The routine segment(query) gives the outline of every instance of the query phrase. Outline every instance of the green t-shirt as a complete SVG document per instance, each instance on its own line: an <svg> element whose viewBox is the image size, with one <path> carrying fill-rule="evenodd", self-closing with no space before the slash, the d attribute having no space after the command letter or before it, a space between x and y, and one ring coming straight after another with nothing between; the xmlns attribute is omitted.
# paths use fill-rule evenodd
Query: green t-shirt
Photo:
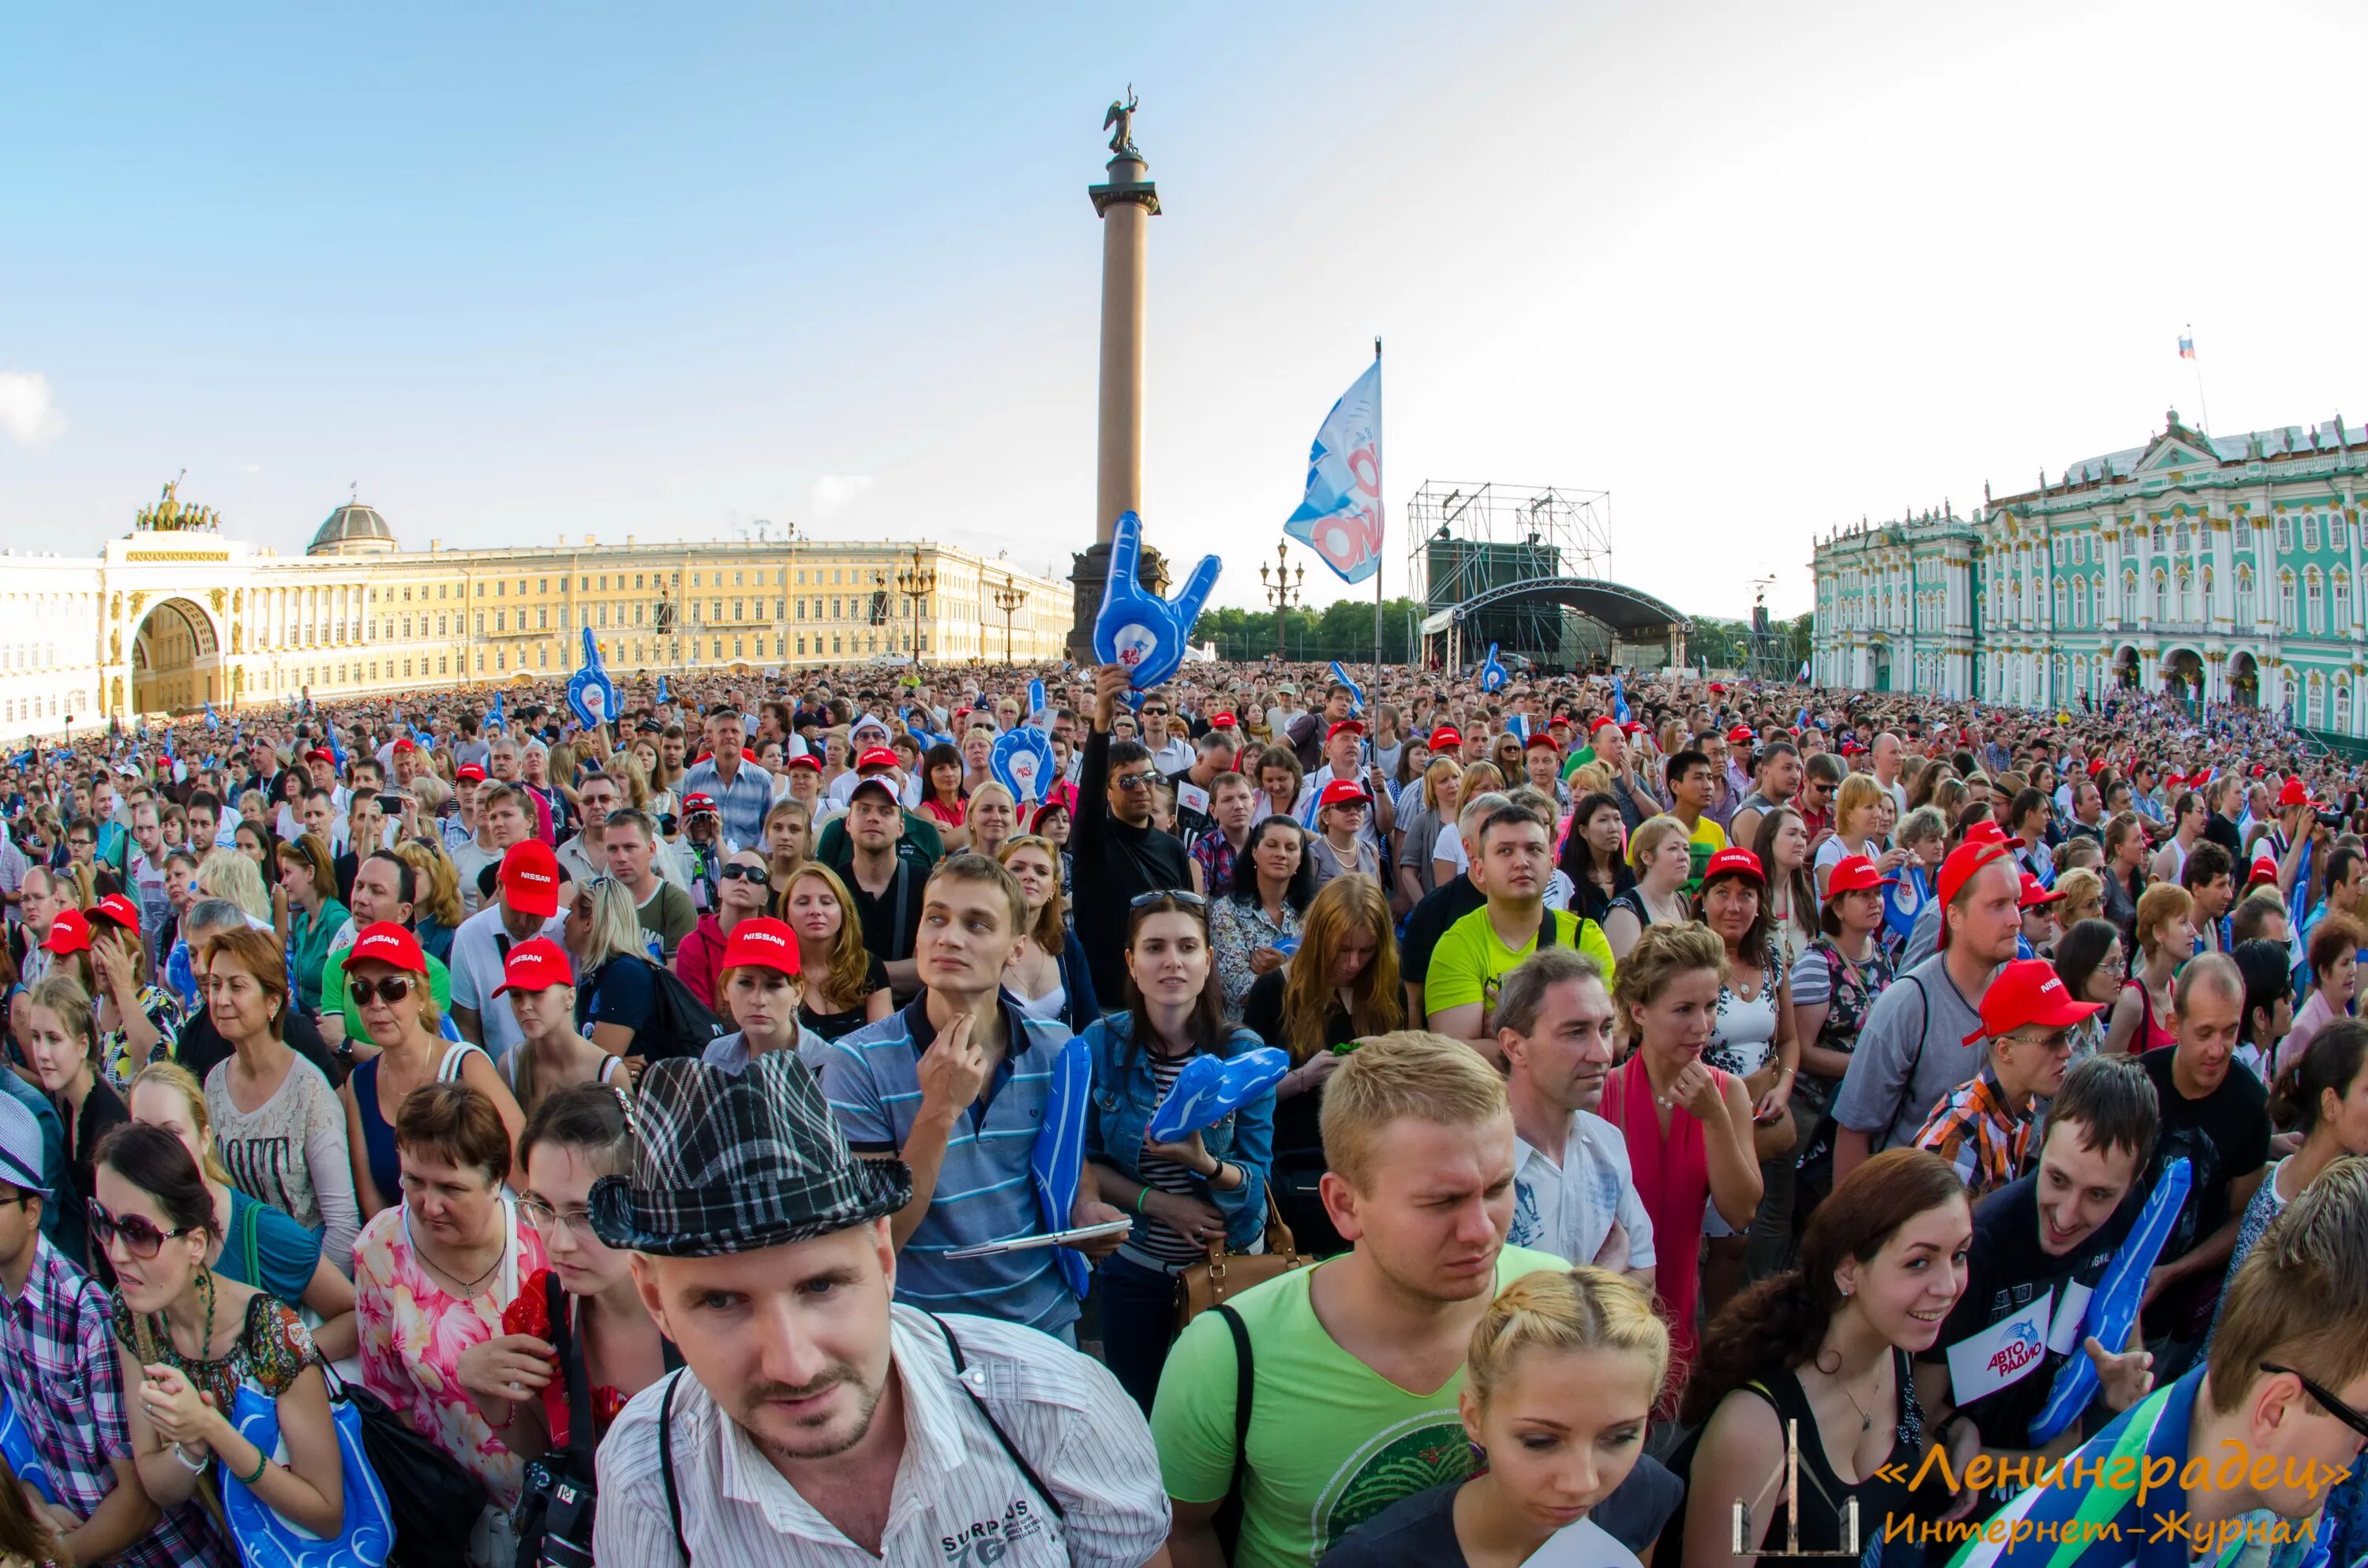
<svg viewBox="0 0 2368 1568"><path fill-rule="evenodd" d="M356 1004L348 994L347 976L341 964L347 947L337 947L331 951L324 961L321 975L321 1012L324 1017L335 1011L343 1016L347 1040L361 1043L370 1040ZM430 954L426 954L431 991L440 1013L450 1014L450 978L446 964Z"/></svg>
<svg viewBox="0 0 2368 1568"><path fill-rule="evenodd" d="M1243 1518L1233 1568L1311 1568L1350 1529L1412 1494L1467 1477L1471 1467L1470 1447L1457 1413L1463 1370L1432 1393L1414 1394L1388 1381L1340 1347L1321 1326L1308 1297L1315 1267L1292 1271L1233 1299L1252 1342L1256 1388L1248 1435ZM1235 1456L1236 1362L1229 1326L1213 1311L1196 1317L1175 1344L1163 1374L1151 1422L1166 1489L1175 1499L1200 1504L1221 1500L1229 1489ZM1497 1261L1497 1288L1531 1272L1568 1269L1566 1262L1541 1252L1507 1245Z"/></svg>
<svg viewBox="0 0 2368 1568"><path fill-rule="evenodd" d="M1504 946L1484 906L1457 919L1437 941L1424 983L1424 1008L1433 1016L1455 1006L1480 1002L1492 1011L1500 978L1536 951L1536 931L1517 949ZM1566 911L1555 911L1556 943L1576 949L1600 964L1608 986L1613 976L1617 961L1599 924Z"/></svg>
<svg viewBox="0 0 2368 1568"><path fill-rule="evenodd" d="M1596 756L1591 744L1576 749L1567 758L1563 767L1561 777L1566 780L1578 769L1595 761Z"/></svg>

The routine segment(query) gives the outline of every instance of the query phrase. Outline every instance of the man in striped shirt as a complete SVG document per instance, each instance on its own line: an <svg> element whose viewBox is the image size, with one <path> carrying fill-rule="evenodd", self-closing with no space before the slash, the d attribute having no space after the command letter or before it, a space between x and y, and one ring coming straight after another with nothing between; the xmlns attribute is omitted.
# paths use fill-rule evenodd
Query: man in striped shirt
<svg viewBox="0 0 2368 1568"><path fill-rule="evenodd" d="M897 1301L927 1310L973 1312L1032 1327L1073 1342L1079 1304L1047 1247L956 1260L944 1256L955 1249L1042 1233L1046 1228L1031 1180L1030 1155L1050 1099L1053 1069L1070 1036L1063 1023L1023 1015L1000 990L1005 967L1026 926L1025 896L1009 872L986 857L964 854L940 866L926 884L915 957L922 990L905 1008L835 1042L820 1074L834 1114L858 1154L905 1161L914 1171L913 1200L894 1217ZM1069 1223L1086 1225L1126 1217L1090 1194L1083 1186ZM1083 1249L1097 1256L1114 1250L1123 1237L1111 1236Z"/></svg>
<svg viewBox="0 0 2368 1568"><path fill-rule="evenodd" d="M2097 1012L2100 1005L2073 1000L2048 961L2031 958L2007 963L1984 994L1980 1007L1982 1025L1964 1043L1982 1045L1977 1077L1951 1089L1912 1141L1952 1164L1975 1201L2019 1177L2027 1158L2036 1098L2051 1097L2061 1088L2069 1060L2069 1027Z"/></svg>
<svg viewBox="0 0 2368 1568"><path fill-rule="evenodd" d="M2368 1278L2368 1161L2342 1160L2320 1175L2273 1221L2228 1287L2224 1313L2204 1364L2135 1404L2061 1463L2049 1483L2023 1492L1956 1553L1952 1568L2283 1568L2307 1561L2355 1562L2361 1551L2357 1481L2337 1479L2359 1468L2368 1418L2368 1317L2359 1311L2360 1280Z"/></svg>

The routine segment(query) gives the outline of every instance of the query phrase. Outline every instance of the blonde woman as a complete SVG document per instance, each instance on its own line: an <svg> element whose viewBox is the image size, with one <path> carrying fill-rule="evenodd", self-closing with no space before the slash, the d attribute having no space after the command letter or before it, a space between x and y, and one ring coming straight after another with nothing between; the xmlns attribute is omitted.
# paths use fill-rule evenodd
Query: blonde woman
<svg viewBox="0 0 2368 1568"><path fill-rule="evenodd" d="M814 840L813 812L803 801L784 798L770 808L764 818L763 833L771 899L776 907L786 893L796 870L809 860Z"/></svg>
<svg viewBox="0 0 2368 1568"><path fill-rule="evenodd" d="M1434 756L1419 781L1419 800L1415 809L1400 814L1397 820L1395 883L1408 907L1429 895L1438 886L1432 851L1443 826L1454 824L1463 794L1464 768L1452 755Z"/></svg>
<svg viewBox="0 0 2368 1568"><path fill-rule="evenodd" d="M1019 810L1010 792L1001 782L991 780L972 790L967 808L966 824L972 834L973 852L993 856L998 855L1001 847L1018 828Z"/></svg>
<svg viewBox="0 0 2368 1568"><path fill-rule="evenodd" d="M449 964L453 934L465 916L459 889L457 867L440 844L427 839L403 839L394 851L414 872L414 931L428 954Z"/></svg>
<svg viewBox="0 0 2368 1568"><path fill-rule="evenodd" d="M157 1062L145 1068L134 1078L127 1101L132 1122L160 1127L174 1134L196 1160L214 1204L216 1247L207 1262L219 1276L312 1311L322 1322L312 1333L324 1358L334 1361L354 1355L358 1346L354 1289L349 1279L324 1254L321 1235L299 1224L281 1209L252 1198L233 1185L221 1156L198 1079L176 1062Z"/></svg>
<svg viewBox="0 0 2368 1568"><path fill-rule="evenodd" d="M2193 955L2195 937L2192 897L2183 889L2169 884L2148 887L2136 903L2133 931L2141 959L2112 1006L2104 1049L2108 1053L2138 1053L2175 1044L2173 994L2178 970Z"/></svg>
<svg viewBox="0 0 2368 1568"><path fill-rule="evenodd" d="M234 904L253 920L268 924L272 917L272 904L260 872L255 862L233 849L217 849L209 854L199 866L195 885L200 897L223 899Z"/></svg>
<svg viewBox="0 0 2368 1568"><path fill-rule="evenodd" d="M656 1003L655 960L630 886L616 879L600 879L593 885L578 885L564 923L565 944L574 960L577 990L577 1027L605 1051L620 1057L633 1054L635 1038L649 1024Z"/></svg>
<svg viewBox="0 0 2368 1568"><path fill-rule="evenodd" d="M887 1017L894 1008L885 965L866 949L852 898L837 873L820 862L807 862L793 878L785 901L786 921L798 938L803 991L800 1006L800 1022L808 1030L826 1040L836 1040Z"/></svg>
<svg viewBox="0 0 2368 1568"><path fill-rule="evenodd" d="M1647 1290L1619 1274L1592 1266L1523 1275L1501 1291L1474 1331L1458 1403L1477 1473L1409 1496L1350 1532L1323 1560L1324 1568L1432 1568L1444 1562L1448 1537L1464 1563L1564 1562L1633 1568L1679 1505L1683 1491L1651 1464L1655 1485L1638 1488L1617 1517L1617 1534L1588 1517L1626 1483L1641 1459L1653 1405L1668 1369L1670 1342Z"/></svg>
<svg viewBox="0 0 2368 1568"><path fill-rule="evenodd" d="M1645 820L1629 837L1629 863L1637 881L1613 898L1602 926L1616 960L1623 962L1645 928L1656 926L1682 924L1691 917L1682 889L1691 873L1691 831L1674 816L1660 815Z"/></svg>
<svg viewBox="0 0 2368 1568"><path fill-rule="evenodd" d="M1080 1032L1101 1015L1082 944L1068 927L1064 897L1061 890L1059 849L1050 840L1029 834L1006 839L996 858L1020 884L1028 909L1028 926L1006 968L1006 988L1029 1017L1059 1019L1073 1032Z"/></svg>
<svg viewBox="0 0 2368 1568"><path fill-rule="evenodd" d="M2058 895L2057 916L2060 928L2066 933L2083 919L2102 918L2103 883L2097 872L2085 868L2060 872L2052 890Z"/></svg>
<svg viewBox="0 0 2368 1568"><path fill-rule="evenodd" d="M1884 808L1889 797L1871 774L1852 773L1840 785L1834 811L1834 831L1817 847L1815 863L1817 899L1823 899L1833 865L1847 856L1861 856L1874 862L1880 875L1889 875L1901 858L1898 851L1885 848L1880 839Z"/></svg>

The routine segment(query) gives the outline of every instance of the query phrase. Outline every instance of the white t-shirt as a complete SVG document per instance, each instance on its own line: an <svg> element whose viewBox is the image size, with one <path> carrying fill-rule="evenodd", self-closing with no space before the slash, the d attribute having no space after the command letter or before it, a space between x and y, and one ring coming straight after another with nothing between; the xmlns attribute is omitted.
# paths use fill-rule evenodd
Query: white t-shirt
<svg viewBox="0 0 2368 1568"><path fill-rule="evenodd" d="M464 920L454 935L448 964L452 1006L470 1008L480 1017L482 1042L497 1065L505 1061L510 1049L524 1038L506 996L491 994L503 982L506 930L497 896L476 914ZM564 912L555 913L535 935L564 943Z"/></svg>
<svg viewBox="0 0 2368 1568"><path fill-rule="evenodd" d="M1655 1266L1656 1254L1652 1222L1636 1188L1624 1140L1618 1129L1594 1112L1576 1111L1571 1133L1558 1163L1516 1137L1516 1208L1507 1243L1553 1253L1577 1265L1595 1262L1616 1221L1626 1228L1629 1252L1621 1267L1637 1269Z"/></svg>
<svg viewBox="0 0 2368 1568"><path fill-rule="evenodd" d="M1583 1518L1555 1532L1527 1561L1525 1568L1641 1568L1639 1559L1592 1519Z"/></svg>
<svg viewBox="0 0 2368 1568"><path fill-rule="evenodd" d="M1469 858L1461 840L1459 828L1452 823L1442 826L1434 845L1431 857L1436 860L1446 860L1452 862L1459 874L1469 871Z"/></svg>

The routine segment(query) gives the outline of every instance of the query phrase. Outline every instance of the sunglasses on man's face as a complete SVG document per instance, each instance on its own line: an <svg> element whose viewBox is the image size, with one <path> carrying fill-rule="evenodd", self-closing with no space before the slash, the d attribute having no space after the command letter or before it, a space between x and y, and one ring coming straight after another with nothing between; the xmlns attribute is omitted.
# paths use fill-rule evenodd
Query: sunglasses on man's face
<svg viewBox="0 0 2368 1568"><path fill-rule="evenodd" d="M131 1256L143 1260L155 1258L165 1242L189 1233L188 1228L163 1231L144 1216L131 1215L117 1218L94 1200L87 1203L87 1222L89 1240L104 1255L120 1237Z"/></svg>
<svg viewBox="0 0 2368 1568"><path fill-rule="evenodd" d="M1110 780L1115 787L1131 791L1149 789L1154 776L1148 770L1115 776Z"/></svg>
<svg viewBox="0 0 2368 1568"><path fill-rule="evenodd" d="M2368 1438L2368 1415L2352 1406L2323 1386L2291 1368L2263 1361L2259 1368L2263 1372L2294 1376L2308 1394L2328 1414L2364 1438Z"/></svg>

